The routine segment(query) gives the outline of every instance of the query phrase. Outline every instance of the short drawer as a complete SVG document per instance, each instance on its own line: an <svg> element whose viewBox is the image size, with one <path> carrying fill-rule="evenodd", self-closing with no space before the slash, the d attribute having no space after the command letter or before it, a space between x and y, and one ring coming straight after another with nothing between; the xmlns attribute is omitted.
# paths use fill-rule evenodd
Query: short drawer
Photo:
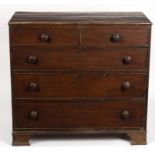
<svg viewBox="0 0 155 155"><path fill-rule="evenodd" d="M44 24L42 25L12 25L10 28L10 40L12 45L17 44L32 44L37 45L35 44L44 45L51 45L55 46L60 45L67 45L71 46L72 45L78 45L79 43L79 33L77 29L73 28L64 28L66 27L57 28L57 26L53 27L49 25Z"/></svg>
<svg viewBox="0 0 155 155"><path fill-rule="evenodd" d="M14 125L14 129L18 129L22 128L26 129L37 129L44 130L50 128L62 128L60 129L67 128L108 128L139 128L144 126L145 116L145 107L144 102L139 101L137 102L128 102L126 100L122 101L109 101L105 102L89 101L82 102L70 101L61 101L52 102L40 101L36 102L26 101L17 101L17 103L13 105Z"/></svg>
<svg viewBox="0 0 155 155"><path fill-rule="evenodd" d="M13 87L15 95L15 98L39 98L70 97L117 97L124 98L124 97L128 98L132 97L139 98L143 98L145 95L146 86L145 85L146 79L145 74L125 74L117 73L119 74L105 73L52 73L38 74L40 73L32 74L34 73L26 74L22 73L24 74L14 74L13 77Z"/></svg>
<svg viewBox="0 0 155 155"><path fill-rule="evenodd" d="M13 70L84 70L82 71L89 70L135 70L142 69L140 70L146 69L147 55L147 48L113 48L109 47L105 48L85 48L81 49L71 48L55 48L41 47L17 46L12 48L12 65Z"/></svg>
<svg viewBox="0 0 155 155"><path fill-rule="evenodd" d="M93 28L95 29L84 29L81 34L81 42L82 46L119 46L144 46L148 45L149 40L149 36L148 31L147 29L140 29L142 28L136 29L135 28L129 29L122 28L122 29L117 28L109 29L97 29Z"/></svg>

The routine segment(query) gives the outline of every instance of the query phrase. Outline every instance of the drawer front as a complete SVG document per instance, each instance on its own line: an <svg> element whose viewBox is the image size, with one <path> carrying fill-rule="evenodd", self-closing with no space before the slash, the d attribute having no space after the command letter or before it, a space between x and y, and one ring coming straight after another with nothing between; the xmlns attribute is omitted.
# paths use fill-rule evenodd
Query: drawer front
<svg viewBox="0 0 155 155"><path fill-rule="evenodd" d="M144 45L148 45L149 40L149 36L148 31L147 29L140 29L142 28L136 29L116 29L117 28L111 29L107 29L107 30L103 28L104 29L84 29L81 34L81 44L84 46L94 45L97 46L106 46L111 45L115 46L120 45L118 46L123 45L127 46L128 45L135 46L135 45L139 46Z"/></svg>
<svg viewBox="0 0 155 155"><path fill-rule="evenodd" d="M146 67L147 49L145 48L115 48L115 49L110 47L108 48L100 48L96 49L92 48L81 49L71 48L60 48L30 47L24 46L20 47L19 46L12 48L12 59L13 69L16 70L114 70L128 70L145 69Z"/></svg>
<svg viewBox="0 0 155 155"><path fill-rule="evenodd" d="M51 27L50 25L43 25L45 24L37 26L29 25L16 25L11 27L10 30L11 45L18 44L31 44L48 45L78 45L79 43L79 33L77 29L73 28L67 28L63 27L59 28L55 27Z"/></svg>
<svg viewBox="0 0 155 155"><path fill-rule="evenodd" d="M41 74L37 73L39 74L14 74L13 86L16 98L41 98L64 97L121 97L119 98L128 97L143 98L145 95L145 80L146 82L145 74L120 74L100 73L96 74L84 73L73 73Z"/></svg>
<svg viewBox="0 0 155 155"><path fill-rule="evenodd" d="M116 101L116 102L112 101L106 102L91 102L93 101L87 102L75 102L71 101L61 102L43 102L41 101L37 102L23 101L18 102L14 105L13 109L14 119L14 129L23 128L27 128L32 129L36 128L40 129L51 128L104 128L139 128L144 126L145 114L145 107L144 102L134 102L128 103L127 101L121 102Z"/></svg>

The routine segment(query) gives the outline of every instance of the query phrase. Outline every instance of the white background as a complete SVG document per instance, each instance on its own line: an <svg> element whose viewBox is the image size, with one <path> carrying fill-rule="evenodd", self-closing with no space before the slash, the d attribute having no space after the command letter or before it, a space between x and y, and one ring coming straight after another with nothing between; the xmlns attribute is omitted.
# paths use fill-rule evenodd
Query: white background
<svg viewBox="0 0 155 155"><path fill-rule="evenodd" d="M149 154L147 155L155 154L155 79L155 51L154 53L155 47L153 43L155 40L155 34L154 25L152 28L152 39L151 54L150 73L150 77L148 111L148 145L140 146L131 146L127 141L119 139L89 139L59 140L48 139L36 140L31 140L31 147L11 147L11 129L12 125L11 108L11 93L10 84L9 49L8 26L8 22L11 17L15 11L140 11L144 12L151 21L155 24L155 0L23 0L1 0L0 3L0 154L18 155L51 154L64 154L68 155L91 154L89 155L98 154L121 154L125 155L134 154Z"/></svg>

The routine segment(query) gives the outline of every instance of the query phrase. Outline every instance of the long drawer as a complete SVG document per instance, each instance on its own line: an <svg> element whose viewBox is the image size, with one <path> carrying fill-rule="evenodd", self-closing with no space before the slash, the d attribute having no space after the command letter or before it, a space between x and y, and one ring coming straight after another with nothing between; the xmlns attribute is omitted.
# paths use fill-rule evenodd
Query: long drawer
<svg viewBox="0 0 155 155"><path fill-rule="evenodd" d="M109 47L105 48L84 48L80 49L74 48L52 48L46 47L20 46L16 46L12 48L12 61L13 67L12 65L13 70L84 70L82 71L89 70L142 70L146 69L147 61L146 62L147 56L147 48L113 48Z"/></svg>
<svg viewBox="0 0 155 155"><path fill-rule="evenodd" d="M45 128L74 128L101 128L138 128L143 127L145 119L144 115L145 113L145 106L143 101L136 101L130 102L123 100L125 101L108 101L104 102L90 101L86 102L66 101L60 102L40 101L36 102L30 101L17 101L14 105L13 111L14 117L14 129L19 129L26 128L30 130L36 128L41 130L45 130Z"/></svg>
<svg viewBox="0 0 155 155"><path fill-rule="evenodd" d="M107 73L109 72L101 73L103 72L95 73L75 73L71 72L73 73L49 73L41 74L37 73L35 74L31 73L27 74L26 73L20 74L13 74L13 87L15 94L15 98L42 98L65 97L92 97L90 98L97 97L119 97L124 98L124 97L128 98L133 97L138 98L142 98L145 96L146 84L146 74L139 74Z"/></svg>

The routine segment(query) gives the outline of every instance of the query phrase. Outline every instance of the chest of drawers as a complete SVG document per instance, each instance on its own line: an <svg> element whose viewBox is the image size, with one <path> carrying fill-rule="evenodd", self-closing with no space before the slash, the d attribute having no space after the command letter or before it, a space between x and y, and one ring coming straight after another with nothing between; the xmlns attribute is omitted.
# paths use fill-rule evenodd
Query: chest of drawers
<svg viewBox="0 0 155 155"><path fill-rule="evenodd" d="M39 135L61 136L68 135L117 135L129 138L132 144L146 144L146 138L147 102L148 91L149 69L149 56L151 27L151 23L143 13L83 13L44 13L18 12L9 21L10 41L11 69L12 89L13 134L13 145L28 145L31 137Z"/></svg>

